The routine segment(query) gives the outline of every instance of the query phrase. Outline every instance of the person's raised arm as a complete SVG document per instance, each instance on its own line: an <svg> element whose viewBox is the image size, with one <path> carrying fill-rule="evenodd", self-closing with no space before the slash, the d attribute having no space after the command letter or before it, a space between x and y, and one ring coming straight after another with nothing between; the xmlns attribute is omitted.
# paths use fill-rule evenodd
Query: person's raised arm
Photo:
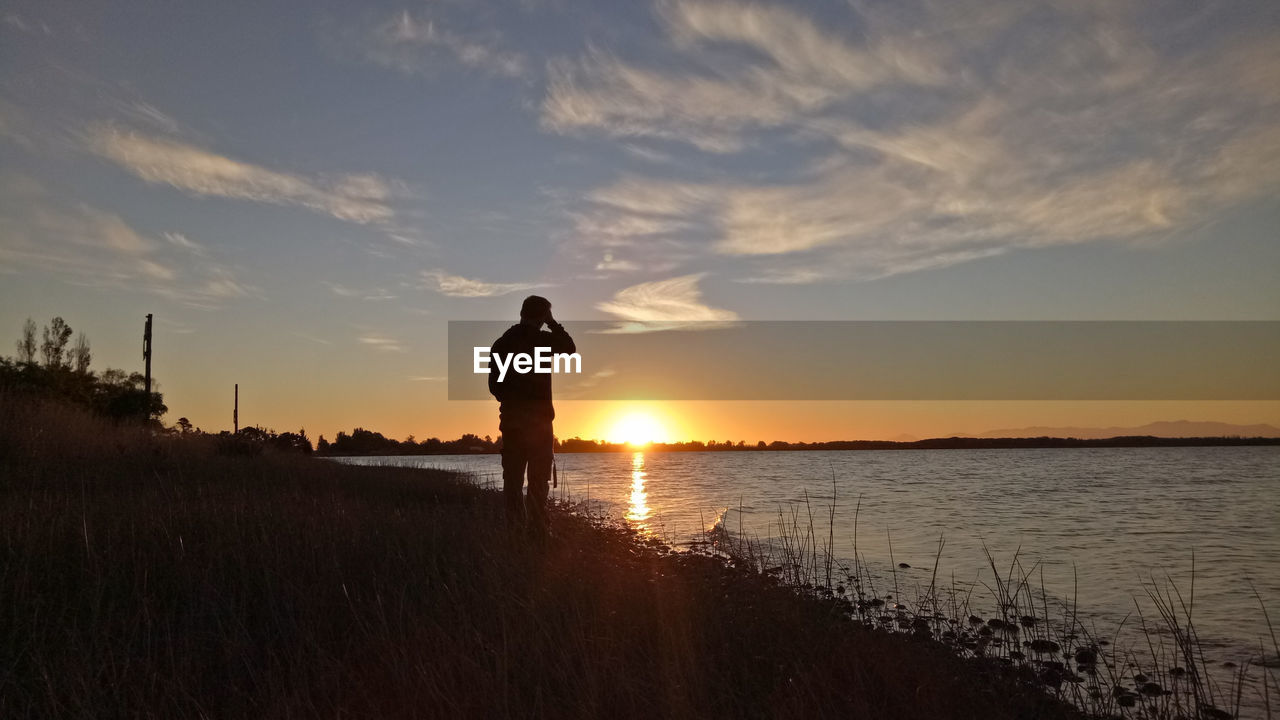
<svg viewBox="0 0 1280 720"><path fill-rule="evenodd" d="M552 351L556 353L572 353L576 352L576 346L573 340L565 330L563 326L555 320L550 311L548 311L545 318L545 322L550 330L550 339Z"/></svg>

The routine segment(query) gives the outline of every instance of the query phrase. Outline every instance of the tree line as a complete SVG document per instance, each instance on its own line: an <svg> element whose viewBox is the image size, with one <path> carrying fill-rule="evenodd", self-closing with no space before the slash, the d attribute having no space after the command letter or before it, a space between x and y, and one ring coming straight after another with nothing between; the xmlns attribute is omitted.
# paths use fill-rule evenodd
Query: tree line
<svg viewBox="0 0 1280 720"><path fill-rule="evenodd" d="M1148 436L1122 436L1104 439L1036 437L1028 438L982 438L954 437L907 441L858 440L811 442L759 441L753 445L742 441L694 441L667 443L650 443L643 446L646 451L671 452L902 450L919 449L1023 449L1048 448L1163 447L1257 445L1280 445L1280 438L1213 437L1171 438ZM357 427L350 435L340 431L332 444L322 436L317 443L318 454L338 456L468 454L499 453L502 447L502 438L481 437L469 433L456 440L444 441L434 438L417 442L412 435L401 441L386 437L380 433ZM557 453L587 453L632 452L642 448L626 443L616 443L575 437L553 442Z"/></svg>
<svg viewBox="0 0 1280 720"><path fill-rule="evenodd" d="M317 440L316 453L337 456L370 455L423 455L446 454L474 454L495 453L501 451L501 438L495 441L490 435L482 437L468 433L455 440L443 440L433 437L418 442L412 434L402 441L389 438L380 433L362 428L355 428L350 434L340 431L331 443L322 436Z"/></svg>
<svg viewBox="0 0 1280 720"><path fill-rule="evenodd" d="M41 328L28 317L16 343L16 356L0 356L0 393L29 396L64 402L87 409L99 416L119 422L141 422L149 425L156 431L192 440L206 440L215 444L218 451L230 454L256 454L267 448L283 451L309 453L314 450L304 428L296 432L279 432L258 426L241 428L238 432L207 433L191 424L187 417L180 417L172 427L165 427L159 419L168 412L156 379L152 378L152 393L147 394L144 374L111 368L98 372L91 370L92 352L89 338L81 331L78 335L60 315Z"/></svg>
<svg viewBox="0 0 1280 720"><path fill-rule="evenodd" d="M24 394L65 401L88 409L101 416L115 420L137 419L161 427L158 419L168 411L153 377L152 392L147 395L144 374L109 367L98 374L91 369L92 353L88 337L81 331L71 343L74 332L62 317L55 317L38 331L36 323L28 317L16 343L16 356L0 356L0 389L10 393Z"/></svg>

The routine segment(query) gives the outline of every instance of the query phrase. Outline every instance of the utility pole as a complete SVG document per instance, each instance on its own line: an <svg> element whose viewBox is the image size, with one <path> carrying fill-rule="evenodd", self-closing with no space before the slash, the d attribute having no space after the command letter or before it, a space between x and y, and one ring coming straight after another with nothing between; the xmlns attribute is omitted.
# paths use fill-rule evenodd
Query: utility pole
<svg viewBox="0 0 1280 720"><path fill-rule="evenodd" d="M238 382L234 387L234 397L233 420L234 434L238 434Z"/></svg>
<svg viewBox="0 0 1280 720"><path fill-rule="evenodd" d="M145 363L145 420L150 420L151 416L151 368L152 346L152 313L147 313L146 318L143 342L143 352Z"/></svg>

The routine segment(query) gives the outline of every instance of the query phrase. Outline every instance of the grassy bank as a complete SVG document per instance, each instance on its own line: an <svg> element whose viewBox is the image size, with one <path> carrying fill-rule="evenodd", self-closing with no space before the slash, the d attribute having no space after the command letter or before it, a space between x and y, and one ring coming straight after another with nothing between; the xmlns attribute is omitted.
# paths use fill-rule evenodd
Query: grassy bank
<svg viewBox="0 0 1280 720"><path fill-rule="evenodd" d="M0 403L0 709L1 717L683 717L1056 718L1074 715L1039 690L958 658L940 644L861 629L820 599L805 598L759 575L730 569L717 559L648 547L627 533L557 512L555 541L542 552L510 541L502 530L500 497L439 472L355 467L289 455L234 456L206 444L111 427L60 406L10 401Z"/></svg>

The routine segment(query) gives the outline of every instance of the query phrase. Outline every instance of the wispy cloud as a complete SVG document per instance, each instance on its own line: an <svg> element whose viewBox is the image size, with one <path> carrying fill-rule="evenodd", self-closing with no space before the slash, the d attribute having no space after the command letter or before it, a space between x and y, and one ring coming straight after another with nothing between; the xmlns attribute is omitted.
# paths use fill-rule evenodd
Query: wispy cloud
<svg viewBox="0 0 1280 720"><path fill-rule="evenodd" d="M933 59L914 49L915 43L882 43L860 48L819 27L812 20L785 7L744 3L686 2L660 3L660 16L674 49L685 61L680 72L628 63L596 47L578 62L559 62L551 65L548 92L542 106L543 126L559 132L595 132L624 137L646 137L687 142L707 152L726 153L743 149L745 131L780 127L793 123L798 116L823 111L856 93L892 83L937 85L946 77ZM749 51L752 55L722 51L726 47Z"/></svg>
<svg viewBox="0 0 1280 720"><path fill-rule="evenodd" d="M521 54L503 48L498 37L492 32L481 34L464 34L445 29L439 19L415 15L406 9L374 28L362 41L365 59L409 74L432 74L439 71L441 57L450 58L464 66L494 75L515 78L527 73L527 62Z"/></svg>
<svg viewBox="0 0 1280 720"><path fill-rule="evenodd" d="M32 34L52 35L52 30L46 23L38 21L29 22L21 16L15 13L6 13L2 19L6 25L22 32Z"/></svg>
<svg viewBox="0 0 1280 720"><path fill-rule="evenodd" d="M442 382L447 380L447 377L443 376L411 376L407 379L414 382Z"/></svg>
<svg viewBox="0 0 1280 720"><path fill-rule="evenodd" d="M360 296L360 291L350 288L334 282L324 281L323 284L330 289L332 293L340 297L354 298Z"/></svg>
<svg viewBox="0 0 1280 720"><path fill-rule="evenodd" d="M599 303L597 309L626 321L638 323L685 323L728 322L738 320L738 315L733 311L711 307L703 302L699 284L704 274L692 274L668 279L643 283L625 288L617 292L610 301Z"/></svg>
<svg viewBox="0 0 1280 720"><path fill-rule="evenodd" d="M120 113L132 122L152 127L166 133L175 135L181 132L182 128L176 119L147 102L139 100L116 100L114 104Z"/></svg>
<svg viewBox="0 0 1280 720"><path fill-rule="evenodd" d="M832 278L831 272L825 270L801 267L797 268L776 269L772 268L763 270L760 274L737 278L733 278L735 282L750 284L796 285L818 283Z"/></svg>
<svg viewBox="0 0 1280 720"><path fill-rule="evenodd" d="M1177 53L1161 34L1168 25L1146 23L1124 8L1087 4L1033 8L1018 2L860 4L843 16L829 8L821 21L782 5L674 0L657 5L668 55L660 60L624 59L600 47L552 64L540 115L543 128L560 134L612 137L629 153L635 140L691 146L713 179L692 181L625 174L568 208L577 245L638 250L664 244L698 255L739 258L746 282L803 283L841 277L869 278L953 264L1027 247L1154 237L1193 224L1280 185L1280 39L1266 29ZM1181 23L1178 33L1207 20L1170 5L1165 14ZM779 256L795 257L822 271L776 271Z"/></svg>
<svg viewBox="0 0 1280 720"><path fill-rule="evenodd" d="M612 252L606 252L600 262L596 263L595 270L605 272L634 272L640 269L639 265L632 261L620 258L616 258Z"/></svg>
<svg viewBox="0 0 1280 720"><path fill-rule="evenodd" d="M156 318L156 322L163 327L166 334L184 335L195 334L196 330L183 322L162 316Z"/></svg>
<svg viewBox="0 0 1280 720"><path fill-rule="evenodd" d="M230 300L252 296L258 292L238 278L232 268L215 261L208 250L178 231L163 233L160 239L140 233L118 215L83 204L64 205L40 194L38 185L28 182L3 182L0 190L17 201L0 213L0 267L44 271L73 284L144 292L162 296L192 308L213 309Z"/></svg>
<svg viewBox="0 0 1280 720"><path fill-rule="evenodd" d="M162 235L170 244L183 249L199 257L207 257L207 252L203 246L195 242L182 233L176 232L166 232Z"/></svg>
<svg viewBox="0 0 1280 720"><path fill-rule="evenodd" d="M398 340L382 335L372 334L358 337L358 342L361 344L382 352L407 352L407 348Z"/></svg>
<svg viewBox="0 0 1280 720"><path fill-rule="evenodd" d="M388 223L396 214L387 202L392 194L391 183L373 174L339 176L328 180L279 171L226 157L183 142L109 127L99 127L90 132L87 140L89 149L149 183L168 185L192 194L232 198L271 204L299 206L346 221L361 224Z"/></svg>
<svg viewBox="0 0 1280 720"><path fill-rule="evenodd" d="M302 339L318 344L325 345L332 345L332 341L302 332L298 331L292 331L291 334Z"/></svg>
<svg viewBox="0 0 1280 720"><path fill-rule="evenodd" d="M366 301L382 301L396 299L396 295L382 288L376 288L369 290L362 290L351 288L335 282L325 281L321 282L335 295L339 297L363 300Z"/></svg>
<svg viewBox="0 0 1280 720"><path fill-rule="evenodd" d="M481 297L495 297L522 291L552 286L545 283L498 283L466 278L437 269L422 272L422 275L429 288L443 295L454 297L474 298Z"/></svg>
<svg viewBox="0 0 1280 720"><path fill-rule="evenodd" d="M196 286L196 290L211 298L224 299L246 297L252 295L254 290L235 279L230 271L225 268L215 267L209 269L209 277L201 284Z"/></svg>

